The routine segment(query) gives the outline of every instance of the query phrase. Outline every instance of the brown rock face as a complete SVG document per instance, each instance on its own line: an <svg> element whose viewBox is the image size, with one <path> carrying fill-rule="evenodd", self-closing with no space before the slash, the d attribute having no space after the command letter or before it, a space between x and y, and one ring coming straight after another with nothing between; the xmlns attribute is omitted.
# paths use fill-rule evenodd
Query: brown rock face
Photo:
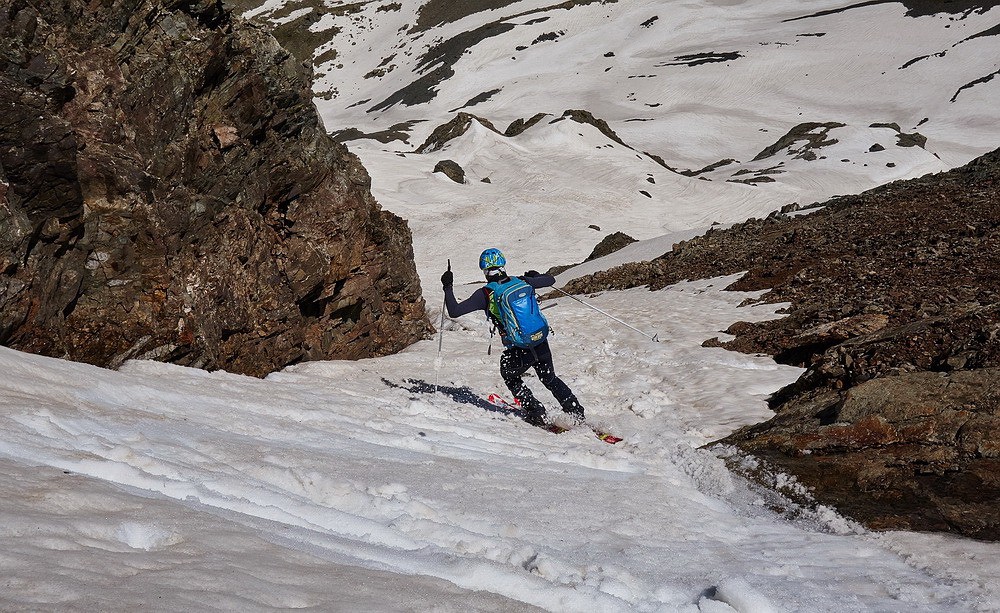
<svg viewBox="0 0 1000 613"><path fill-rule="evenodd" d="M727 441L765 459L812 487L820 500L835 504L840 511L877 529L910 529L954 531L971 537L1000 540L1000 523L996 506L1000 480L1000 367L967 371L921 372L873 379L851 388L845 393L829 390L813 390L781 406L774 419L734 434Z"/></svg>
<svg viewBox="0 0 1000 613"><path fill-rule="evenodd" d="M952 531L977 538L1000 540L1000 412L1000 190L1000 153L999 149L953 171L890 184L865 193L828 202L822 211L794 219L779 215L751 221L683 243L651 263L632 264L570 283L570 290L580 292L645 285L657 288L680 280L749 271L731 289L770 290L762 300L791 303L785 318L761 323L737 322L727 331L737 337L726 344L711 338L706 344L748 352L767 352L781 362L807 368L799 380L772 396L773 420L737 432L723 440L768 460L815 490L816 498L873 527Z"/></svg>
<svg viewBox="0 0 1000 613"><path fill-rule="evenodd" d="M356 358L397 351L429 331L413 262L409 230L403 220L381 209L370 194L370 179L358 159L325 135L311 100L309 73L268 35L231 17L218 2L115 0L101 3L0 1L0 267L0 343L18 349L114 367L130 357L142 357L260 376L289 364L310 359Z"/></svg>

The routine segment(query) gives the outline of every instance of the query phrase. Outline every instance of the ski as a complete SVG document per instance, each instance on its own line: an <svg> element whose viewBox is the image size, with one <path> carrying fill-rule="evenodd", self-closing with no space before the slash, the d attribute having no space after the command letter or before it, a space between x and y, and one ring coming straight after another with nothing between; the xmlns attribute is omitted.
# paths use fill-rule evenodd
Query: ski
<svg viewBox="0 0 1000 613"><path fill-rule="evenodd" d="M506 408L519 415L523 415L523 410L520 404L516 399L512 402L497 394L492 393L487 396L487 401L496 406ZM584 423L587 427L591 429L597 438L602 441L609 444L615 444L623 440L622 438L603 431L589 424ZM540 427L547 431L556 434L564 433L572 429L554 424L546 424Z"/></svg>
<svg viewBox="0 0 1000 613"><path fill-rule="evenodd" d="M612 434L603 432L593 429L594 432L598 439L602 440L603 442L611 444L615 444L622 441L623 439Z"/></svg>
<svg viewBox="0 0 1000 613"><path fill-rule="evenodd" d="M487 401L494 405L506 407L510 408L516 411L522 411L520 403L516 398L511 402L497 394L492 393L487 396Z"/></svg>

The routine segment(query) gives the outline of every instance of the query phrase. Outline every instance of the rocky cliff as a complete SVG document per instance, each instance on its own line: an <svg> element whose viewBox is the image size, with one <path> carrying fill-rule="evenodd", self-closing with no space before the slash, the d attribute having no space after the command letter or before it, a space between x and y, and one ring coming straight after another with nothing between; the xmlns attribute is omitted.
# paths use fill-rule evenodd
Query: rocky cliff
<svg viewBox="0 0 1000 613"><path fill-rule="evenodd" d="M737 432L723 441L766 459L814 489L816 498L875 528L951 531L983 539L1000 539L1000 326L1000 153L999 149L953 171L890 184L855 196L836 199L811 215L792 218L781 214L748 222L683 243L653 262L629 265L574 282L569 289L578 292L646 285L656 289L679 280L748 271L731 290L769 290L760 300L791 303L784 318L764 323L736 323L727 331L736 337L727 343L711 338L706 344L748 352L770 352L780 362L808 368L799 380L772 396L773 420Z"/></svg>
<svg viewBox="0 0 1000 613"><path fill-rule="evenodd" d="M311 100L309 69L290 56L270 35L231 16L217 0L110 0L106 2L5 0L0 3L0 269L0 343L19 349L113 367L134 356L260 376L289 364L310 359L356 358L397 351L429 331L413 261L409 229L403 220L381 209L370 194L370 179L358 159L325 134Z"/></svg>

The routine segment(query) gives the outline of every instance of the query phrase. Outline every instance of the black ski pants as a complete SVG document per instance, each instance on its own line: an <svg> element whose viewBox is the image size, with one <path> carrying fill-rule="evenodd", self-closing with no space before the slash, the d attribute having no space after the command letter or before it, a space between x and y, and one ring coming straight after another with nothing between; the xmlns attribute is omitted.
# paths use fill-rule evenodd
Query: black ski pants
<svg viewBox="0 0 1000 613"><path fill-rule="evenodd" d="M544 407L534 396L522 378L529 368L533 368L539 380L551 393L564 411L583 418L584 410L571 390L555 373L551 351L547 341L538 346L530 349L511 346L505 349L500 358L500 374L513 396L518 399L528 415L527 422L540 421L544 415Z"/></svg>

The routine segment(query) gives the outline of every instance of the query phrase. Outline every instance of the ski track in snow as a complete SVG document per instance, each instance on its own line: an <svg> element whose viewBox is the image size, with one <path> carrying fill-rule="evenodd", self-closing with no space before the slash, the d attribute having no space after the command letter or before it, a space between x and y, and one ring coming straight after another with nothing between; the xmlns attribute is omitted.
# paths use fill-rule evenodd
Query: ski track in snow
<svg viewBox="0 0 1000 613"><path fill-rule="evenodd" d="M241 606L266 607L319 602L332 588L309 583L320 560L334 568L444 581L475 594L510 600L464 602L455 609L534 606L553 611L953 610L976 593L975 577L956 575L943 582L931 575L939 565L922 557L918 568L907 565L890 544L837 517L805 509L794 522L772 514L762 494L730 473L715 453L697 448L734 428L766 418L765 396L800 372L764 358L699 347L738 316L748 320L772 318L775 305L735 309L748 295L721 291L734 277L678 285L656 293L640 289L592 297L596 304L654 329L665 342L655 344L605 321L572 300L558 300L546 311L556 332L552 341L559 370L587 406L591 420L626 438L612 447L579 429L557 436L440 395L416 394L381 383L409 377L498 392L495 356L485 356L486 322L473 318L450 323L441 373L434 373L435 341L425 341L398 355L373 360L302 364L262 380L148 362L128 362L119 373L0 349L5 373L0 452L9 461L67 471L78 482L85 477L144 494L161 507L171 500L188 512L225 520L240 549L253 534L309 570L298 576L267 576L274 588ZM88 536L87 546L175 560L196 531L182 524L167 526L110 510L105 518L123 517ZM87 525L70 511L62 521L71 533ZM22 578L20 566L7 560L8 575ZM158 592L178 597L167 585L152 581ZM417 610L398 602L384 610ZM81 537L62 534L67 548Z"/></svg>

